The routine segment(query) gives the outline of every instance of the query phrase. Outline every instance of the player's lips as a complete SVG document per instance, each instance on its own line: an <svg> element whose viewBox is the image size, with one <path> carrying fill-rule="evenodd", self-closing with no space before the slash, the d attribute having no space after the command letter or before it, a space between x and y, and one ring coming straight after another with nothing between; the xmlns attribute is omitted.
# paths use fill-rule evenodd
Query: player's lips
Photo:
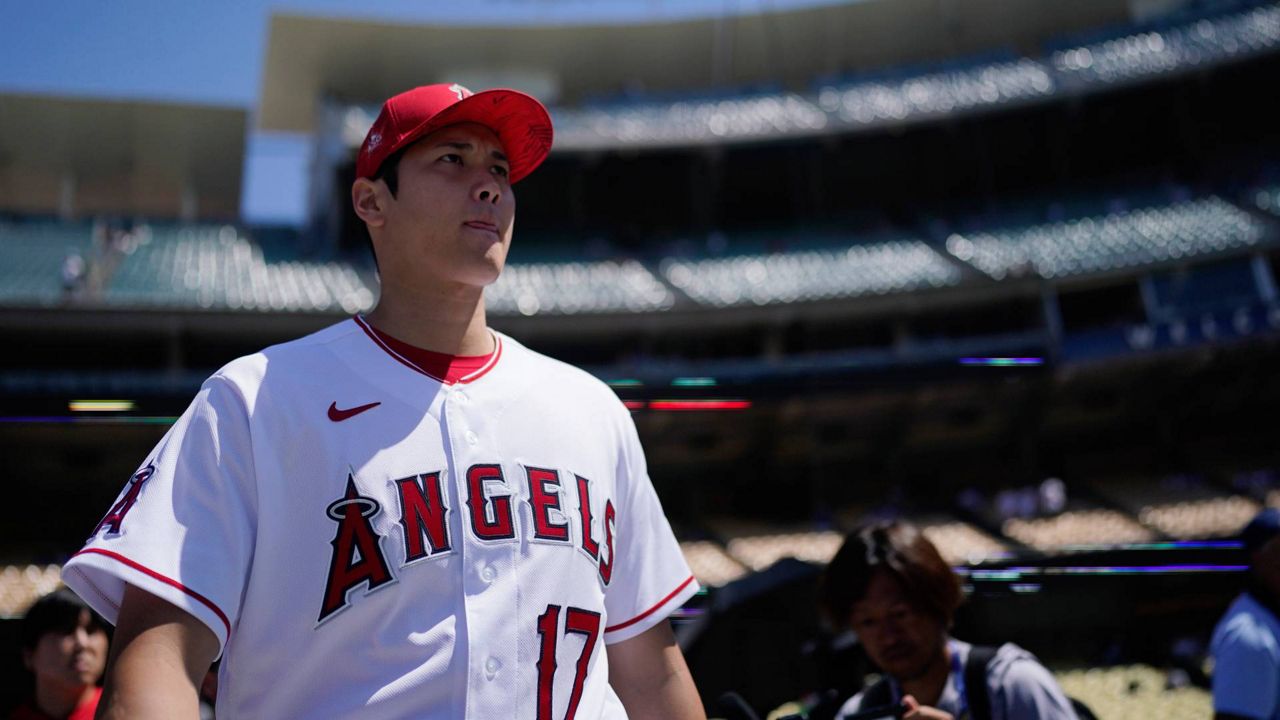
<svg viewBox="0 0 1280 720"><path fill-rule="evenodd" d="M469 221L464 223L465 226L475 229L490 232L496 235L500 234L499 233L497 224L485 221Z"/></svg>

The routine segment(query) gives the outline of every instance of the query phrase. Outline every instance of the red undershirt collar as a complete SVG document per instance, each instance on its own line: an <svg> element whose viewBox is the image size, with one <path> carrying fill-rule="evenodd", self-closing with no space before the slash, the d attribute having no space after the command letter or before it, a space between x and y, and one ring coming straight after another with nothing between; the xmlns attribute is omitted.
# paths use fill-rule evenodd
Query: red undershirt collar
<svg viewBox="0 0 1280 720"><path fill-rule="evenodd" d="M501 353L501 341L495 335L495 351L484 355L470 356L454 355L427 350L406 343L374 327L363 317L357 316L357 322L386 351L415 369L447 384L471 382L481 376L495 363Z"/></svg>

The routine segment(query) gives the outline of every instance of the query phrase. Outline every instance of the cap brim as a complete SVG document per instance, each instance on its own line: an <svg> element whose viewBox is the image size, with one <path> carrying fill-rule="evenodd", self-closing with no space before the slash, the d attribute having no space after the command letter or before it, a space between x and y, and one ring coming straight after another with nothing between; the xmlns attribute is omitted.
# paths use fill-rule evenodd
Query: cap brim
<svg viewBox="0 0 1280 720"><path fill-rule="evenodd" d="M403 147L438 129L461 123L473 122L490 128L499 139L508 160L510 182L514 184L528 175L542 163L549 153L553 138L553 131L550 117L544 106L533 97L518 91L506 89L491 89L474 93L443 110L414 131L401 143Z"/></svg>

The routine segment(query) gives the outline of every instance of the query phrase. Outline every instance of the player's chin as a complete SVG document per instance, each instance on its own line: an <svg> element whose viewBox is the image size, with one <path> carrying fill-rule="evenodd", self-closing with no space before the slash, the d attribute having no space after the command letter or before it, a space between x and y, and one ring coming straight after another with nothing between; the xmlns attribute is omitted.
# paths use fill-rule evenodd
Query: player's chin
<svg viewBox="0 0 1280 720"><path fill-rule="evenodd" d="M491 285L498 280L505 266L505 254L501 257L491 257L487 255L482 259L476 261L468 270L466 280L468 284L481 287Z"/></svg>

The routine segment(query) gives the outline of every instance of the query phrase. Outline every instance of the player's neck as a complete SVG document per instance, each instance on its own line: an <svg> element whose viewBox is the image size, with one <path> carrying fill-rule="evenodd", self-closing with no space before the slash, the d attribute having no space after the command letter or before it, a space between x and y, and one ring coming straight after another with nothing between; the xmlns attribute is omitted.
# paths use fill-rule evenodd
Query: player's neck
<svg viewBox="0 0 1280 720"><path fill-rule="evenodd" d="M434 298L429 302L406 302L383 298L375 309L365 315L365 319L379 330L415 347L450 355L473 356L485 355L494 351L494 342L487 328L486 315L482 295L473 300L456 297Z"/></svg>

